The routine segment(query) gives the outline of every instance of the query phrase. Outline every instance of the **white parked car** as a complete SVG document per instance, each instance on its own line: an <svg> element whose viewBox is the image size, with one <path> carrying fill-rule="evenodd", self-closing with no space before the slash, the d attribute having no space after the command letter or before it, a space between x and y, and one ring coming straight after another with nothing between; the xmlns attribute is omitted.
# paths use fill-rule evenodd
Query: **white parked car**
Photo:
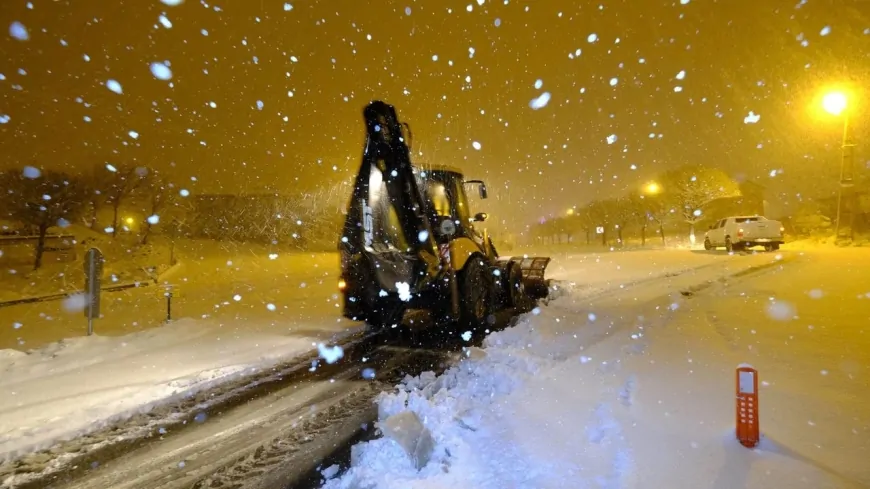
<svg viewBox="0 0 870 489"><path fill-rule="evenodd" d="M741 250L757 246L764 246L765 250L770 251L777 250L784 241L783 236L784 228L779 221L770 220L762 216L737 216L723 219L711 226L705 235L704 248L708 250L723 247L728 251Z"/></svg>

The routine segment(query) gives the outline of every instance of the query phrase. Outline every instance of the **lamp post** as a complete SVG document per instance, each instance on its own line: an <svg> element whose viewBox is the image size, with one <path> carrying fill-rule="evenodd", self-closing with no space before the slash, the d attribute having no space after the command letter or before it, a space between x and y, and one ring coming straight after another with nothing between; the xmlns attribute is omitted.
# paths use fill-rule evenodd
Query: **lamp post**
<svg viewBox="0 0 870 489"><path fill-rule="evenodd" d="M842 211L843 189L853 187L852 149L854 145L849 140L849 126L848 97L842 92L831 92L823 96L822 103L823 109L831 115L843 117L843 131L841 149L840 181L838 191L836 216L835 231L835 239L839 239L840 235L841 219ZM852 239L854 233L853 226L850 226L850 239ZM854 209L852 209L852 218L854 218Z"/></svg>

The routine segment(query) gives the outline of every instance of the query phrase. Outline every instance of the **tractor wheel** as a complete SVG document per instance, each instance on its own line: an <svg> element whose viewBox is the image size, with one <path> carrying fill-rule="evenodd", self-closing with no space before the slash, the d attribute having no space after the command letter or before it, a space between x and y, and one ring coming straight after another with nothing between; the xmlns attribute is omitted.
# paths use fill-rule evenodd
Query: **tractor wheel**
<svg viewBox="0 0 870 489"><path fill-rule="evenodd" d="M524 312L530 307L532 302L530 298L527 294L525 288L522 278L522 274L520 266L518 264L514 264L510 269L507 283L510 305L520 312Z"/></svg>
<svg viewBox="0 0 870 489"><path fill-rule="evenodd" d="M471 257L462 271L458 276L460 293L460 328L466 325L480 333L487 328L488 319L492 311L492 280L483 259L478 256Z"/></svg>
<svg viewBox="0 0 870 489"><path fill-rule="evenodd" d="M704 244L704 249L708 251L712 250L713 248L712 244L709 239L705 239Z"/></svg>
<svg viewBox="0 0 870 489"><path fill-rule="evenodd" d="M730 253L734 251L734 247L730 237L726 237L725 242L725 246L726 252Z"/></svg>

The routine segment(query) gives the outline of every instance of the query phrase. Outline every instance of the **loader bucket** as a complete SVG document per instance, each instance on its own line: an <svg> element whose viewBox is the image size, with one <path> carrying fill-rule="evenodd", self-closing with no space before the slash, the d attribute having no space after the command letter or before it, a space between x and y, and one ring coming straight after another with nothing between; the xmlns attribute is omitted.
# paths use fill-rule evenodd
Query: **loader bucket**
<svg viewBox="0 0 870 489"><path fill-rule="evenodd" d="M523 283L527 295L533 299L540 299L548 296L548 284L545 278L545 270L551 259L550 257L524 257L518 260L520 266Z"/></svg>

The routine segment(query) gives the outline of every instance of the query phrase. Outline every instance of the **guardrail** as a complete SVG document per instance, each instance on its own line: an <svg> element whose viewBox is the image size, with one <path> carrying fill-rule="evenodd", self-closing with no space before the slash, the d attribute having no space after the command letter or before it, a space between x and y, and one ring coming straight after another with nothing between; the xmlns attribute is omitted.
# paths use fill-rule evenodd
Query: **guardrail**
<svg viewBox="0 0 870 489"><path fill-rule="evenodd" d="M39 236L35 236L29 235L25 236L15 235L0 235L0 245L5 244L11 244L24 242L39 241ZM54 240L67 239L72 240L76 239L74 235L45 235L45 241Z"/></svg>
<svg viewBox="0 0 870 489"><path fill-rule="evenodd" d="M0 308L13 306L22 304L42 302L57 300L61 300L75 295L84 293L84 290L76 290L66 292L27 297L18 299L14 299L0 302ZM101 292L114 292L133 288L154 286L156 283L149 281L138 281L119 284L114 284L100 288Z"/></svg>
<svg viewBox="0 0 870 489"><path fill-rule="evenodd" d="M149 287L154 286L162 282L167 274L181 266L181 262L178 262L157 276L152 276L151 280L140 280L108 285L100 288L101 292L115 292L134 288ZM25 297L3 301L0 301L0 308L13 306L22 304L42 302L65 299L74 295L86 292L82 289L43 295Z"/></svg>

